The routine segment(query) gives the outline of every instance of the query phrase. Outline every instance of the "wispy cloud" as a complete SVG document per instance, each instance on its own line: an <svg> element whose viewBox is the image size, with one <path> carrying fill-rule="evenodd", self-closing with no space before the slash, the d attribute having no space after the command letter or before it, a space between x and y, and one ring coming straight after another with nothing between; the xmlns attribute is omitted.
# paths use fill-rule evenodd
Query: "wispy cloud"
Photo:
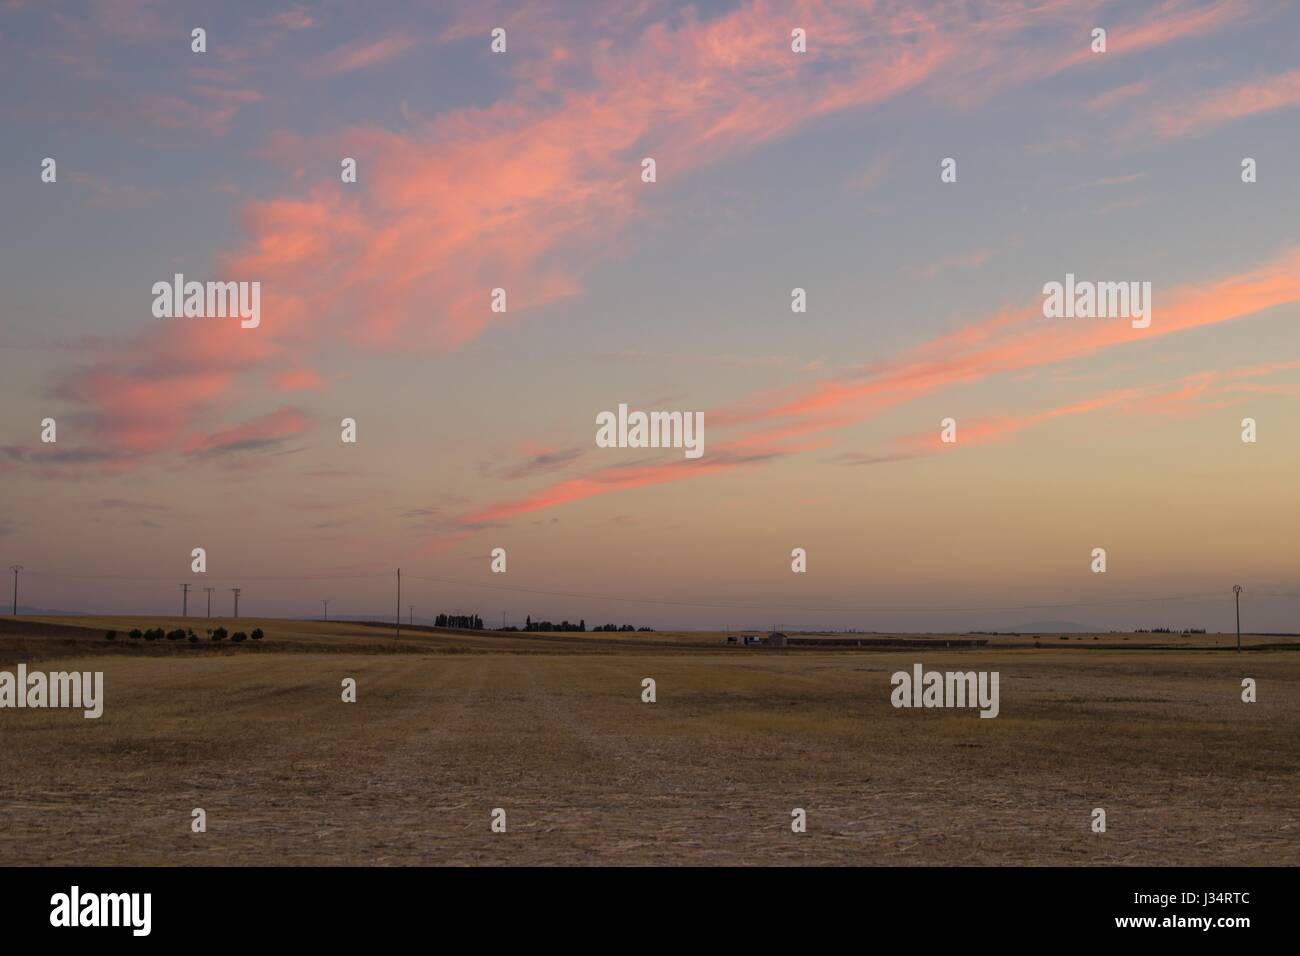
<svg viewBox="0 0 1300 956"><path fill-rule="evenodd" d="M1168 106L1155 108L1134 123L1133 129L1150 129L1167 139L1202 133L1237 120L1257 115L1300 106L1300 68L1281 74L1258 78Z"/></svg>
<svg viewBox="0 0 1300 956"><path fill-rule="evenodd" d="M658 155L663 176L680 177L726 163L837 115L865 111L927 86L935 94L985 74L996 86L1029 81L1089 62L1088 55L1040 55L1008 71L1008 53L1038 30L1073 31L1078 17L1060 3L1003 3L951 10L806 0L799 15L818 28L807 62L791 55L768 4L744 1L717 15L652 3L592 15L559 5L530 21L527 42L512 50L513 84L491 105L463 107L397 132L370 125L305 136L284 132L273 138L265 153L300 173L324 155L365 157L357 189L298 175L307 184L283 195L246 204L239 217L248 241L218 261L213 278L256 275L263 282L262 314L272 317L254 335L227 325L180 323L152 327L56 376L54 395L73 406L68 415L128 460L171 451L202 453L224 446L213 434L194 442L194 422L218 419L246 400L323 385L314 365L313 343L341 341L374 351L454 350L488 331L534 316L540 307L579 294L587 271L624 248L647 194L638 178L640 155ZM209 73L183 96L164 92L130 97L109 93L104 111L114 123L127 114L165 128L226 132L239 111L271 95L263 87ZM1243 3L1174 1L1124 22L1114 49L1131 53L1235 24ZM335 47L311 61L328 76L389 65L423 44L419 29L405 29ZM965 374L959 366L875 390L873 402L897 401L934 381ZM838 381L799 401L834 408L860 400L859 384ZM801 415L773 435L782 441L816 433L821 424ZM487 292L496 285L509 289L509 313L492 313ZM278 28L299 33L313 16L294 6ZM942 267L971 269L983 261L978 252ZM239 434L235 425L229 441L270 442L274 437ZM452 25L434 43L472 35ZM461 24L478 24L486 13L470 11Z"/></svg>
<svg viewBox="0 0 1300 956"><path fill-rule="evenodd" d="M1133 330L1127 321L1065 325L1042 318L1041 304L1003 312L912 348L899 357L854 370L786 394L754 397L705 415L711 424L740 429L741 433L698 462L677 461L632 467L612 466L554 483L529 495L474 509L455 520L465 534L514 517L608 493L707 475L824 447L826 440L813 437L872 417L889 408L963 384L1081 358L1098 352L1248 316L1282 304L1300 302L1300 246L1251 271L1170 290L1148 330ZM1093 411L1143 399L1168 409L1206 391L1210 383L1193 378L1163 395L1152 396L1150 389L1124 389L1024 416L978 420L962 427L962 442L992 441L1054 418ZM875 464L928 454L939 442L938 432L904 439L887 452L841 456L834 461L847 464ZM1253 367L1235 376L1248 378L1300 366L1300 361Z"/></svg>
<svg viewBox="0 0 1300 956"><path fill-rule="evenodd" d="M305 413L293 407L285 406L275 412L211 434L194 436L187 442L186 451L191 454L203 457L241 452L264 450L281 446L286 440L304 433L310 429L311 421Z"/></svg>
<svg viewBox="0 0 1300 956"><path fill-rule="evenodd" d="M420 45L419 39L413 33L401 32L374 39L364 39L347 43L321 56L310 71L320 75L335 76L381 65L408 53Z"/></svg>

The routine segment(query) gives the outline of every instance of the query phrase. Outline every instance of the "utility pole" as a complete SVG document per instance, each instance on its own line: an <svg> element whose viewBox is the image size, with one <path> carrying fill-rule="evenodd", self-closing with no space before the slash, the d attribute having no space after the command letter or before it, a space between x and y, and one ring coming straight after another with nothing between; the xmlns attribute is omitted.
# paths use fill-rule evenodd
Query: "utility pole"
<svg viewBox="0 0 1300 956"><path fill-rule="evenodd" d="M188 583L179 584L183 591L183 609L182 616L187 618L187 610L188 590L191 585Z"/></svg>
<svg viewBox="0 0 1300 956"><path fill-rule="evenodd" d="M238 604L241 588L231 588L234 595L234 618L238 618Z"/></svg>
<svg viewBox="0 0 1300 956"><path fill-rule="evenodd" d="M209 619L211 616L211 594L214 588L210 587L205 587L204 589L207 594L207 609L206 614Z"/></svg>
<svg viewBox="0 0 1300 956"><path fill-rule="evenodd" d="M324 612L323 619L324 621L328 621L328 599L323 599Z"/></svg>
<svg viewBox="0 0 1300 956"><path fill-rule="evenodd" d="M400 639L400 584L401 576L400 567L397 570L397 606L396 629L396 639Z"/></svg>
<svg viewBox="0 0 1300 956"><path fill-rule="evenodd" d="M408 606L409 612L408 621L408 625L413 628L413 606Z"/></svg>
<svg viewBox="0 0 1300 956"><path fill-rule="evenodd" d="M18 578L18 574L24 567L20 565L12 565L10 568L14 575L13 604L13 615L17 615L17 600Z"/></svg>
<svg viewBox="0 0 1300 956"><path fill-rule="evenodd" d="M1240 605L1239 600L1240 593L1244 589L1239 585L1234 585L1233 589L1236 606L1237 653L1241 653Z"/></svg>

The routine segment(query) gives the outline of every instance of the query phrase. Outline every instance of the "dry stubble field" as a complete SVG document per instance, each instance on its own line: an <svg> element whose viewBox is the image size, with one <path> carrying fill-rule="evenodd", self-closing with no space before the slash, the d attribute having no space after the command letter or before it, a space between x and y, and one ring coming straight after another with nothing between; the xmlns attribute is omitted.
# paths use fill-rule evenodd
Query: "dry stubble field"
<svg viewBox="0 0 1300 956"><path fill-rule="evenodd" d="M99 721L68 710L0 710L0 864L1246 864L1300 864L1299 653L1284 651L1144 650L1073 646L838 651L746 649L652 634L608 640L424 633L392 635L357 625L240 620L266 629L269 640L259 647L102 641L97 632L55 631L37 622L0 633L0 668L104 670L106 705ZM896 710L889 705L890 674L919 660L928 668L1001 671L1001 716L988 721L972 711ZM1259 702L1240 702L1243 676L1258 680ZM793 807L808 810L808 834L790 832ZM359 702L342 704L340 681L356 677ZM508 833L489 832L493 807L507 810ZM1093 807L1107 809L1108 833L1088 829ZM658 702L641 703L641 678L657 680ZM207 810L208 832L189 830L194 807Z"/></svg>

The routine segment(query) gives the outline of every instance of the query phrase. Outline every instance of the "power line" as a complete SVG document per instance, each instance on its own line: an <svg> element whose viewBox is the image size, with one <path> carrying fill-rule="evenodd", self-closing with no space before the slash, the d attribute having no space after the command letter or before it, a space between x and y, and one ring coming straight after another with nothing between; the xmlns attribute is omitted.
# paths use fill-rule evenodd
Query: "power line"
<svg viewBox="0 0 1300 956"><path fill-rule="evenodd" d="M619 595L465 581L407 573L406 578L460 588L510 592L542 596L645 605L746 610L780 610L821 613L967 613L1112 607L1173 602L1213 603L1222 599L1218 595L1190 594L1116 599L1100 601L1071 601L1010 604L949 606L931 603L914 605L815 605L719 601L678 600L663 598L642 598ZM295 575L241 575L245 579L270 581L371 580L387 577L386 573ZM29 574L46 577L56 577L148 581L165 580L165 576L36 571L28 570ZM1300 593L1255 591L1254 596L1289 600L1300 600ZM396 624L400 632L400 583L401 573L399 568ZM15 614L17 573L23 566L10 566L15 574ZM236 594L236 612L239 588L231 588Z"/></svg>
<svg viewBox="0 0 1300 956"><path fill-rule="evenodd" d="M287 575L240 575L238 579L251 579L261 581L352 580L373 579L387 577L387 573L369 573L365 574ZM118 580L128 580L151 581L167 580L172 576L164 575L127 575L80 572L29 571L29 573L44 577L61 577ZM225 576L208 574L207 578L215 580L235 580L235 576Z"/></svg>

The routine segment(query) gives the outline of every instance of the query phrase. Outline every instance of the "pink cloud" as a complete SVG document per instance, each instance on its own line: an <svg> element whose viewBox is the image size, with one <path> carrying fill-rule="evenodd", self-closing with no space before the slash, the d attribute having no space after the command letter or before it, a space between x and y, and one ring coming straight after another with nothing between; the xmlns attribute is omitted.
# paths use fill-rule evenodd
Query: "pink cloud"
<svg viewBox="0 0 1300 956"><path fill-rule="evenodd" d="M323 387L324 383L323 379L312 369L300 368L283 372L276 376L274 382L275 391L288 392L310 390L317 390Z"/></svg>
<svg viewBox="0 0 1300 956"><path fill-rule="evenodd" d="M1173 138L1203 132L1242 118L1300 105L1300 69L1281 74L1254 80L1214 92L1201 98L1165 109L1153 110L1138 122L1142 129L1153 129L1162 137Z"/></svg>
<svg viewBox="0 0 1300 956"><path fill-rule="evenodd" d="M185 450L191 454L206 455L264 448L280 444L284 439L305 433L311 426L311 420L300 410L287 405L274 412L210 434L191 435L185 444Z"/></svg>
<svg viewBox="0 0 1300 956"><path fill-rule="evenodd" d="M589 25L557 5L554 16L539 16L513 69L516 87L492 106L461 108L400 133L367 126L318 137L277 136L267 151L313 184L294 195L248 203L239 214L248 241L217 262L218 277L261 280L263 325L254 331L216 320L151 322L137 338L62 376L57 391L102 438L143 455L178 448L196 424L227 413L238 387L262 397L309 381L310 355L322 340L382 350L451 349L580 292L585 272L621 249L646 200L671 181L738 157L835 114L869 109L940 78L961 78L982 55L991 74L1005 73L1005 52L1030 30L1068 15L1059 2L1009 8L996 18L967 10L928 12L911 7L871 7L807 0L795 9L812 38L806 59L790 53L786 8L752 1L708 19L692 8L663 14L653 2L598 13ZM732 420L766 422L770 432L738 437L737 448L812 436L862 414L944 386L1031 362L1035 346L1064 358L1108 343L1040 333L1007 316L1032 342L998 337L998 326L968 330L933 346L944 354L910 356L900 368L829 381L773 407L740 407ZM263 95L251 87L204 82L194 95L217 104L200 107L172 93L110 100L110 106L163 127L225 132L239 109ZM1131 30L1125 48L1144 48L1228 22L1239 4L1215 3L1199 12L1177 1ZM338 47L316 64L330 74L389 63L421 42L409 31ZM306 177L322 155L358 158L358 184ZM644 154L658 158L660 183L647 187L638 176ZM507 289L509 312L491 313L488 296L494 286ZM625 486L632 478L612 476L598 486ZM1034 70L1059 69L1058 58L1047 57Z"/></svg>
<svg viewBox="0 0 1300 956"><path fill-rule="evenodd" d="M1295 395L1300 388L1289 383L1276 384L1256 383L1249 380L1300 369L1300 359L1224 370L1211 370L1187 376L1169 383L1114 390L1027 415L982 417L958 424L958 442L950 446L943 443L938 430L906 436L896 442L891 456L910 457L938 452L947 448L1001 442L1025 430L1059 418L1090 414L1109 409L1126 415L1187 415L1232 404L1234 393Z"/></svg>
<svg viewBox="0 0 1300 956"><path fill-rule="evenodd" d="M892 406L959 385L1084 357L1106 349L1248 316L1279 305L1300 302L1300 250L1298 246L1251 272L1176 288L1160 298L1150 329L1134 330L1127 320L1072 321L1069 325L1042 317L1041 305L1001 312L908 350L901 357L819 382L794 394L759 396L704 417L711 425L741 429L740 436L713 446L717 450L700 462L671 461L660 465L606 468L555 482L527 496L482 507L462 515L455 523L468 532L490 523L603 494L694 477L824 447L827 441L808 437L859 422ZM1207 395L1230 393L1237 381L1300 367L1300 358L1188 377L1160 395L1147 388L1117 390L1025 416L979 419L962 427L962 443L995 441L1048 420L1141 402L1148 411L1187 411L1188 403ZM933 452L941 447L937 432L903 438L887 454L848 457L858 463L896 461ZM795 437L803 440L797 445L782 444Z"/></svg>
<svg viewBox="0 0 1300 956"><path fill-rule="evenodd" d="M408 53L420 43L415 35L403 32L371 40L353 41L331 51L319 59L312 71L322 75L339 75L380 65Z"/></svg>
<svg viewBox="0 0 1300 956"><path fill-rule="evenodd" d="M1144 95L1149 91L1150 85L1146 80L1123 85L1112 89L1091 99L1084 103L1084 108L1091 112L1104 111L1108 110L1119 104Z"/></svg>

